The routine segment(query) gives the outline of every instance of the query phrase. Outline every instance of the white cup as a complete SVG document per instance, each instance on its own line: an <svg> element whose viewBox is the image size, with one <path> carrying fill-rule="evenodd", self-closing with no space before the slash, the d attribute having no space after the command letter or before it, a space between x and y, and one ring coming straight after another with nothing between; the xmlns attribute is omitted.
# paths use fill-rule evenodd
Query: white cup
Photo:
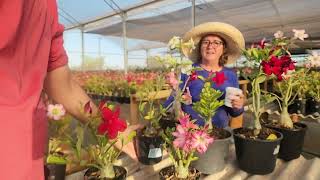
<svg viewBox="0 0 320 180"><path fill-rule="evenodd" d="M240 99L240 97L243 93L241 89L233 87L227 87L226 89L225 102L225 106L232 107L232 100L239 99Z"/></svg>

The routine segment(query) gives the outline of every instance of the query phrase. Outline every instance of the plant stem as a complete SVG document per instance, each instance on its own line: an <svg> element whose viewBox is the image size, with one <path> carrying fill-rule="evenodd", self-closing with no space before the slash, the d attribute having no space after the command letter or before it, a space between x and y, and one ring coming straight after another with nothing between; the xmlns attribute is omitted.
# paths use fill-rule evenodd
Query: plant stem
<svg viewBox="0 0 320 180"><path fill-rule="evenodd" d="M100 169L100 178L109 178L111 179L115 177L115 173L114 170L113 165L112 163L108 163L108 164L104 166L104 167Z"/></svg>
<svg viewBox="0 0 320 180"><path fill-rule="evenodd" d="M280 125L284 127L286 127L292 129L293 127L293 123L288 112L288 107L283 104L282 106L282 110L280 116Z"/></svg>
<svg viewBox="0 0 320 180"><path fill-rule="evenodd" d="M258 84L257 79L254 79L252 83L252 88L254 88L253 95L253 103L254 119L254 129L259 131L257 132L258 134L261 129L260 118L261 113L260 112L260 97L261 93L259 83Z"/></svg>
<svg viewBox="0 0 320 180"><path fill-rule="evenodd" d="M184 179L188 177L188 173L189 173L188 167L184 166L183 161L184 160L179 160L178 167L176 167L176 169L177 177L180 178Z"/></svg>

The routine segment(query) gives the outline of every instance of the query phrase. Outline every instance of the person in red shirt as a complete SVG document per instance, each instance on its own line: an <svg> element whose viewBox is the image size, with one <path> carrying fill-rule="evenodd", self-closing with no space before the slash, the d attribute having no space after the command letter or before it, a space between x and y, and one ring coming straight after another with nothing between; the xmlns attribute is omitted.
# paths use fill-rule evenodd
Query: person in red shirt
<svg viewBox="0 0 320 180"><path fill-rule="evenodd" d="M0 132L0 158L1 162L0 169L0 179L9 180L40 180L44 179L43 172L43 157L46 150L47 134L47 129L46 110L44 104L41 100L40 95L43 89L49 96L49 97L58 103L63 104L67 111L82 121L87 120L79 112L79 103L84 104L90 100L83 90L74 82L71 79L71 74L67 64L68 58L63 46L63 34L64 28L58 21L56 0L0 0L0 70L0 117L1 121ZM132 147L125 149L133 158Z"/></svg>

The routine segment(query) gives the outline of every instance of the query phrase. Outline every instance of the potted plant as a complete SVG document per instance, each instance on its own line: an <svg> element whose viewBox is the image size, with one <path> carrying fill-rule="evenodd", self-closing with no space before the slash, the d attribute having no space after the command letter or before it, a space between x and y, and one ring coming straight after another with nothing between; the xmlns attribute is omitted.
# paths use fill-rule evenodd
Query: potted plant
<svg viewBox="0 0 320 180"><path fill-rule="evenodd" d="M288 107L288 112L291 114L295 113L303 115L306 115L307 99L308 92L310 89L311 88L310 85L309 72L308 74L309 69L302 68L295 72L295 77L299 77L294 80L298 83L297 84L296 86L293 86L293 94L297 94L296 98L293 101Z"/></svg>
<svg viewBox="0 0 320 180"><path fill-rule="evenodd" d="M115 166L114 163L117 159L121 152L121 148L118 150L115 146L116 143L120 143L121 147L130 141L135 136L135 132L132 132L129 136L125 137L120 136L118 133L122 132L128 127L125 121L119 118L120 108L113 105L101 102L99 106L99 111L96 115L92 113L92 109L89 102L84 105L84 111L90 119L86 125L89 135L92 139L90 143L86 148L87 153L88 151L89 159L87 165L89 168L84 175L84 179L126 179L126 171L123 167L119 166Z"/></svg>
<svg viewBox="0 0 320 180"><path fill-rule="evenodd" d="M62 148L66 141L66 129L69 128L70 120L70 116L65 116L65 110L61 104L49 104L47 110L47 115L49 118L49 132L50 136L48 146L48 152L46 158L44 169L45 169L45 179L48 180L53 179L62 180L65 178L66 170L67 159L67 155Z"/></svg>
<svg viewBox="0 0 320 180"><path fill-rule="evenodd" d="M311 114L315 116L320 116L320 72L318 71L311 71L309 74L310 78L309 79L310 82L309 83L310 85L308 89L308 93L311 98L312 96L312 100L313 101L309 102L309 108L308 106L309 112L309 114Z"/></svg>
<svg viewBox="0 0 320 180"><path fill-rule="evenodd" d="M196 153L197 152L201 154L205 153L209 145L214 141L212 137L207 133L208 126L200 127L193 122L195 121L190 121L189 115L181 115L179 120L179 124L177 124L176 128L168 128L164 133L163 131L162 136L165 141L165 146L173 163L173 165L162 169L159 173L161 180L172 179L182 179L195 180L200 178L200 173L197 169L190 167L192 161L197 160Z"/></svg>
<svg viewBox="0 0 320 180"><path fill-rule="evenodd" d="M283 56L281 48L284 42L276 39L272 40L270 44L265 43L265 38L257 45L255 45L243 51L243 54L251 65L258 68L259 70L251 82L252 90L251 94L252 102L249 106L249 110L253 113L253 121L248 127L233 129L234 136L236 155L240 169L253 174L266 174L270 173L274 170L279 149L280 142L283 138L281 133L268 128L262 127L260 122L260 118L264 110L264 105L269 103L275 100L275 97L269 95L261 90L260 85L262 83L267 79L267 75L270 75L268 69L265 68L267 63L276 62L280 61L281 58L287 58ZM276 76L281 77L282 71L278 70ZM275 35L277 38L281 32L277 32Z"/></svg>
<svg viewBox="0 0 320 180"><path fill-rule="evenodd" d="M160 124L159 126L159 121L166 110L158 103L156 101L156 97L160 91L162 86L163 82L161 77L159 77L156 83L149 81L144 81L143 86L140 87L137 93L137 96L139 100L139 118L144 121L145 127L137 131L137 135L134 140L135 150L139 161L146 165L151 165L160 162L162 159L162 149L163 141L160 135L161 131Z"/></svg>
<svg viewBox="0 0 320 180"><path fill-rule="evenodd" d="M210 76L206 80L203 88L200 94L200 101L194 103L193 108L202 118L205 122L205 127L208 127L207 131L211 138L215 140L214 144L210 145L206 153L202 154L196 154L200 158L192 164L201 172L205 174L212 174L220 171L224 169L226 165L227 157L229 154L229 148L231 137L231 133L227 130L215 127L212 122L212 118L218 108L224 104L224 100L218 100L223 94L221 91L213 89L211 84L214 83L211 81L212 77ZM203 79L202 77L199 78Z"/></svg>
<svg viewBox="0 0 320 180"><path fill-rule="evenodd" d="M288 112L288 107L293 101L297 95L301 88L300 79L305 77L301 76L299 71L295 71L295 62L291 59L291 55L288 49L291 44L297 39L304 40L304 38L308 37L304 30L293 30L294 34L294 37L290 39L282 36L279 36L272 42L281 43L281 46L278 46L278 50L280 50L280 56L274 57L269 61L266 61L263 65L264 70L267 75L272 75L276 76L277 80L275 84L281 94L279 96L273 93L271 93L276 99L279 105L280 111L281 111L279 121L277 122L266 125L266 126L276 130L283 134L283 139L280 147L279 158L283 159L287 161L298 158L301 153L304 140L305 133L307 129L306 125L302 123L293 123L293 122ZM298 86L300 87L296 93L294 93L293 89Z"/></svg>
<svg viewBox="0 0 320 180"><path fill-rule="evenodd" d="M103 77L98 75L93 75L85 81L84 86L85 91L88 93L91 98L95 100L100 101L104 99L108 92L107 84L107 80Z"/></svg>

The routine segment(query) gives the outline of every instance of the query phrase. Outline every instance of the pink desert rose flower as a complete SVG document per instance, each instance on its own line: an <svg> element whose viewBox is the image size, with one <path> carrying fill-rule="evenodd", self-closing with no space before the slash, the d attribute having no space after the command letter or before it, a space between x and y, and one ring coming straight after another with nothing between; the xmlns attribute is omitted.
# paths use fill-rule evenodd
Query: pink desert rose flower
<svg viewBox="0 0 320 180"><path fill-rule="evenodd" d="M171 134L176 137L174 141L173 142L174 147L182 149L187 152L190 152L190 144L189 142L191 135L186 128L185 128L181 125L177 125L176 131Z"/></svg>
<svg viewBox="0 0 320 180"><path fill-rule="evenodd" d="M58 104L54 104L56 105L50 104L49 104L47 108L47 116L52 119L56 120L60 120L65 114L66 111L65 110L63 106L64 105Z"/></svg>
<svg viewBox="0 0 320 180"><path fill-rule="evenodd" d="M214 139L207 133L206 134L205 130L199 130L193 133L192 134L191 144L192 148L196 149L198 152L202 154L207 151L209 144L213 143Z"/></svg>
<svg viewBox="0 0 320 180"><path fill-rule="evenodd" d="M190 121L190 116L186 114L180 118L179 121L182 127L188 129L197 129L198 127L197 125Z"/></svg>

